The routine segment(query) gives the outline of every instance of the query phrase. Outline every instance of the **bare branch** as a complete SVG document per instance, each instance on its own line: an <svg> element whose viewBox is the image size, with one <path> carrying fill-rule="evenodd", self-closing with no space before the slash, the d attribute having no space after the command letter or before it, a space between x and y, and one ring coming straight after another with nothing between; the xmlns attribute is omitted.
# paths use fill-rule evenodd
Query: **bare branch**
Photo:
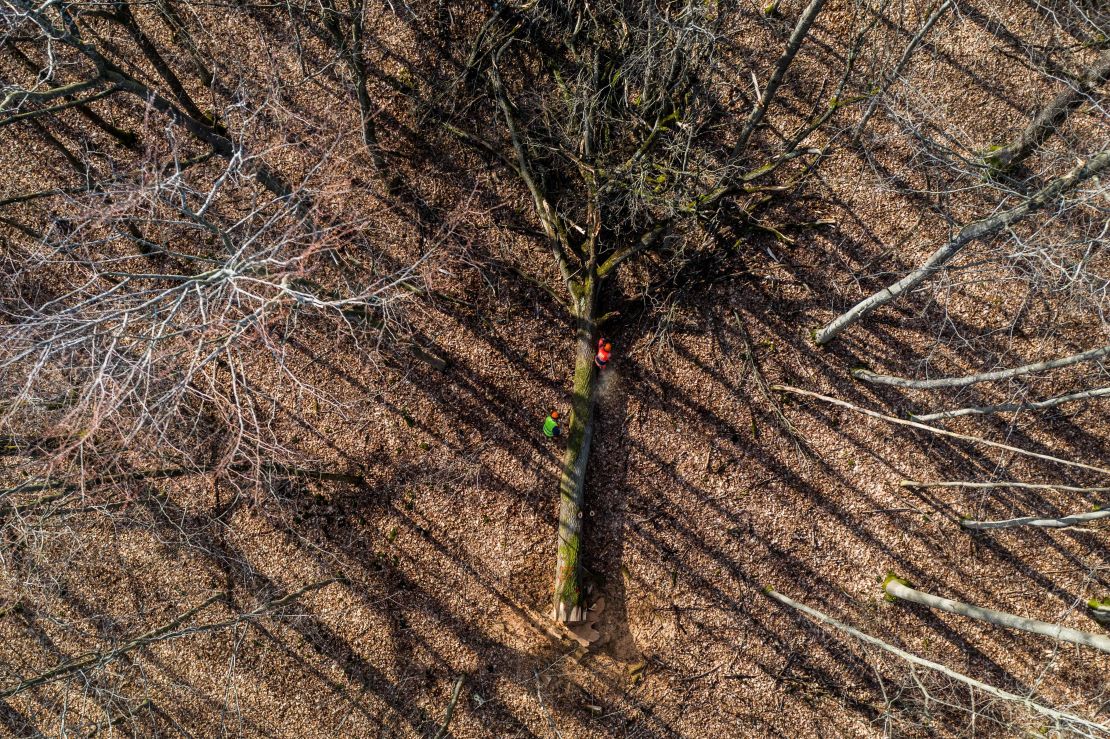
<svg viewBox="0 0 1110 739"><path fill-rule="evenodd" d="M980 489L1013 488L1047 490L1092 493L1110 492L1110 487L1083 487L1052 484L1035 484L1010 481L981 482L963 481L944 481L922 482L910 480L903 480L899 483L901 487L922 489L937 488L969 488Z"/></svg>
<svg viewBox="0 0 1110 739"><path fill-rule="evenodd" d="M745 150L752 135L763 119L769 106L776 96L787 71L802 45L812 25L823 7L825 0L811 0L800 16L788 41L785 49L763 91L758 97L756 103L747 120L733 149L734 157Z"/></svg>
<svg viewBox="0 0 1110 739"><path fill-rule="evenodd" d="M1028 410L1042 410L1052 408L1070 402L1110 396L1110 387L1087 390L1055 397L1039 401L1029 401L1018 403L1009 403L990 406L967 407L953 410L943 411L926 414L912 414L913 418L922 421L931 421L970 415L983 415L1004 412L1012 412Z"/></svg>
<svg viewBox="0 0 1110 739"><path fill-rule="evenodd" d="M876 309L893 301L931 277L966 246L972 242L990 235L1023 219L1033 212L1045 206L1082 182L1095 176L1110 166L1110 149L1106 149L1080 164L1065 175L1047 185L1020 205L963 227L957 235L946 244L937 250L918 268L901 279L858 303L817 332L815 340L818 345L826 344L844 330Z"/></svg>
<svg viewBox="0 0 1110 739"><path fill-rule="evenodd" d="M1010 143L988 152L983 158L986 163L999 170L1010 170L1027 158L1053 134L1073 110L1080 106L1090 93L1098 86L1110 79L1110 49L1102 53L1094 65L1086 70L1074 83L1070 84L1038 112L1032 121Z"/></svg>
<svg viewBox="0 0 1110 739"><path fill-rule="evenodd" d="M1110 509L1101 509L1093 511L1059 517L1040 517L1036 516L1022 517L1004 520L982 521L961 518L960 525L965 528L978 530L1011 528L1023 526L1028 526L1044 528L1066 528L1101 519L1110 516Z"/></svg>
<svg viewBox="0 0 1110 739"><path fill-rule="evenodd" d="M988 446L1068 466L1090 470L1110 475L1110 469L1085 464L1038 453L977 437L961 434L915 422L890 416L856 406L848 402L791 386L773 385L772 390L816 398L824 402L891 423L907 426L939 435Z"/></svg>
<svg viewBox="0 0 1110 739"><path fill-rule="evenodd" d="M853 139L858 139L866 126L889 87L902 76L905 69L918 47L936 23L952 6L952 0L943 0L928 17L923 25L906 46L902 56L891 71L884 78L878 89L871 96L869 104L853 132Z"/></svg>
<svg viewBox="0 0 1110 739"><path fill-rule="evenodd" d="M1043 371L1061 368L1088 361L1096 360L1110 355L1110 345L1061 358L1028 364L1017 367L958 377L939 378L930 380L915 380L895 376L879 375L864 369L857 369L852 372L853 377L867 382L916 389L930 389L954 387L964 387L983 382L1002 380Z"/></svg>
<svg viewBox="0 0 1110 739"><path fill-rule="evenodd" d="M958 615L969 617L999 626L1021 630L1059 640L1090 647L1106 652L1110 652L1110 636L1106 636L1084 632L1061 626L998 611L977 607L919 591L911 587L905 581L889 574L884 583L884 591L892 597L924 605Z"/></svg>
<svg viewBox="0 0 1110 739"><path fill-rule="evenodd" d="M1014 703L1048 718L1061 728L1078 729L1093 732L1092 736L1105 736L1110 734L1110 727L1083 718L1079 716L1054 709L1034 701L1029 697L1008 692L966 676L940 664L914 655L867 634L792 599L772 589L766 589L765 593L774 600L804 613L817 621L834 627L865 643L894 655L912 664L935 671L964 684L982 691L998 699Z"/></svg>

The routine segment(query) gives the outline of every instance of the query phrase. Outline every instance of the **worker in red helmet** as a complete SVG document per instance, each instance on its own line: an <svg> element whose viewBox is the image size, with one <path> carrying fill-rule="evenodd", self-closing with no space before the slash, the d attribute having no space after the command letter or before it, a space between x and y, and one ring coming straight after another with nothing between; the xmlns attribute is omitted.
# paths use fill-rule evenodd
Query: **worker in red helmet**
<svg viewBox="0 0 1110 739"><path fill-rule="evenodd" d="M603 337L599 339L597 353L595 357L595 363L600 369L604 369L610 360L611 356L612 345Z"/></svg>

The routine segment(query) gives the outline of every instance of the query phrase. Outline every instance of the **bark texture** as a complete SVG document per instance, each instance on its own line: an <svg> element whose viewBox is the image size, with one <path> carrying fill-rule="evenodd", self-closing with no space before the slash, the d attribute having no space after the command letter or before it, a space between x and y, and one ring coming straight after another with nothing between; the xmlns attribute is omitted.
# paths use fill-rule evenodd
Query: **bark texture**
<svg viewBox="0 0 1110 739"><path fill-rule="evenodd" d="M555 577L553 619L561 623L578 623L585 619L585 611L580 581L581 563L580 557L585 479L594 427L594 412L598 374L594 363L596 335L596 295L595 279L587 280L579 299L579 308L572 407L560 481L560 506L556 570Z"/></svg>

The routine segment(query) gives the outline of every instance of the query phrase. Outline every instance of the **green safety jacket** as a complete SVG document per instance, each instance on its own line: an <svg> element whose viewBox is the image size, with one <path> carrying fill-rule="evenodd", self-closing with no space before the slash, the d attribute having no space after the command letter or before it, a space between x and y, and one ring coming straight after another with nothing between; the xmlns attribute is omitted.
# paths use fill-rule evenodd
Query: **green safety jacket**
<svg viewBox="0 0 1110 739"><path fill-rule="evenodd" d="M555 435L555 431L558 427L557 421L549 415L546 419L543 426L543 431L546 436L551 437Z"/></svg>

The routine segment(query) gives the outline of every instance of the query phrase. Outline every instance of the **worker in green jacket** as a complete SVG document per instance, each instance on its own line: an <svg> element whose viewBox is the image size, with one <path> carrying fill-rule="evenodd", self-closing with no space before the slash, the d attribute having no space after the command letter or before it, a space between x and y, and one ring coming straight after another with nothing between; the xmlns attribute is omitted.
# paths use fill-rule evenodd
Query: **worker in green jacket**
<svg viewBox="0 0 1110 739"><path fill-rule="evenodd" d="M558 411L552 411L545 420L543 426L543 433L550 438L560 436L561 430L558 424Z"/></svg>

